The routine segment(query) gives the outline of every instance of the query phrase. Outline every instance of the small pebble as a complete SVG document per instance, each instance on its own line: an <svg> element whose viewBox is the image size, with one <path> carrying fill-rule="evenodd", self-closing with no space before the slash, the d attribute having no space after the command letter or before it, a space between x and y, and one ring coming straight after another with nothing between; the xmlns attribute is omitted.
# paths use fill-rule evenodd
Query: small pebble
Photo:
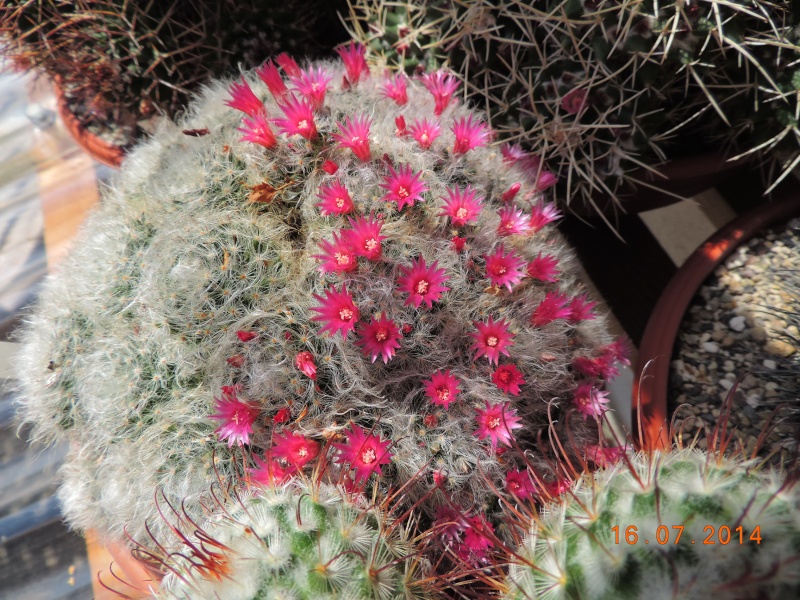
<svg viewBox="0 0 800 600"><path fill-rule="evenodd" d="M729 325L731 329L737 332L742 332L746 327L746 321L744 316L739 315L739 316L734 317L729 321Z"/></svg>
<svg viewBox="0 0 800 600"><path fill-rule="evenodd" d="M773 370L777 368L777 365L775 361L771 359L765 359L762 363L764 367L768 369Z"/></svg>
<svg viewBox="0 0 800 600"><path fill-rule="evenodd" d="M711 353L715 353L719 352L719 345L714 342L707 342L703 343L702 348L707 352Z"/></svg>

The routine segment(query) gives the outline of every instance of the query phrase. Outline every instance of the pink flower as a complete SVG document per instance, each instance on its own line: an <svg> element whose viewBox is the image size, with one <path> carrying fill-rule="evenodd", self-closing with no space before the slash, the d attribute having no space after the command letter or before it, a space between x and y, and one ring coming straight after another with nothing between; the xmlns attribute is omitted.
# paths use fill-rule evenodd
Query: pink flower
<svg viewBox="0 0 800 600"><path fill-rule="evenodd" d="M400 348L399 340L402 336L398 327L392 320L385 317L385 315L381 315L378 319L373 319L370 323L359 328L359 338L356 344L362 347L362 350L365 355L370 357L373 364L378 356L382 356L385 365L394 355L396 349Z"/></svg>
<svg viewBox="0 0 800 600"><path fill-rule="evenodd" d="M545 170L538 174L536 182L536 187L537 191L542 192L551 187L557 183L557 177L550 171Z"/></svg>
<svg viewBox="0 0 800 600"><path fill-rule="evenodd" d="M607 398L608 392L599 390L594 387L592 382L581 382L574 392L573 401L578 411L583 414L585 419L590 416L599 417L608 409L604 405L611 401Z"/></svg>
<svg viewBox="0 0 800 600"><path fill-rule="evenodd" d="M571 310L568 306L568 300L566 295L553 291L547 293L541 303L534 311L532 315L531 321L533 325L541 327L559 319L568 319L571 314Z"/></svg>
<svg viewBox="0 0 800 600"><path fill-rule="evenodd" d="M367 219L359 215L355 219L348 217L351 229L343 231L345 238L352 247L356 255L365 257L370 260L376 260L380 259L382 250L381 241L387 237L379 234L383 225L383 221L379 219L375 220L371 214Z"/></svg>
<svg viewBox="0 0 800 600"><path fill-rule="evenodd" d="M605 467L610 466L620 461L626 452L626 447L601 447L597 445L587 445L585 449L586 453L586 459L594 463L599 467Z"/></svg>
<svg viewBox="0 0 800 600"><path fill-rule="evenodd" d="M523 470L510 470L506 473L505 484L505 490L512 495L521 500L529 499L535 491L535 487L527 469Z"/></svg>
<svg viewBox="0 0 800 600"><path fill-rule="evenodd" d="M279 105L286 118L273 120L278 126L283 134L290 135L300 135L309 140L314 139L317 135L317 130L314 118L313 109L310 103L306 100L299 100L292 94L287 94L284 99L284 103Z"/></svg>
<svg viewBox="0 0 800 600"><path fill-rule="evenodd" d="M455 154L463 154L475 148L486 146L490 137L490 133L487 127L484 123L478 122L473 123L473 115L470 114L467 118L462 118L455 120L451 129L456 138L452 152Z"/></svg>
<svg viewBox="0 0 800 600"><path fill-rule="evenodd" d="M277 68L273 62L269 59L263 66L255 71L260 78L267 86L273 96L277 100L281 100L288 90Z"/></svg>
<svg viewBox="0 0 800 600"><path fill-rule="evenodd" d="M515 364L506 364L498 367L492 375L492 381L496 384L498 388L505 392L515 396L520 396L520 385L525 384L525 380Z"/></svg>
<svg viewBox="0 0 800 600"><path fill-rule="evenodd" d="M521 189L521 182L517 182L512 184L508 190L502 194L502 198L503 202L509 202L513 200Z"/></svg>
<svg viewBox="0 0 800 600"><path fill-rule="evenodd" d="M542 256L541 251L528 265L526 273L530 277L545 282L557 282L559 270L557 269L558 261L553 255L546 255Z"/></svg>
<svg viewBox="0 0 800 600"><path fill-rule="evenodd" d="M461 391L459 387L459 380L447 370L434 372L430 379L423 382L425 385L425 392L433 404L442 406L447 410L452 402L456 400Z"/></svg>
<svg viewBox="0 0 800 600"><path fill-rule="evenodd" d="M504 162L511 164L515 164L528 158L528 153L518 145L506 143L501 146L501 152Z"/></svg>
<svg viewBox="0 0 800 600"><path fill-rule="evenodd" d="M245 356L242 354L236 354L226 359L226 363L230 365L235 368L241 368L245 363Z"/></svg>
<svg viewBox="0 0 800 600"><path fill-rule="evenodd" d="M230 92L232 97L224 104L230 107L245 113L250 116L254 117L265 111L264 105L253 92L246 80L242 78L241 83L232 83Z"/></svg>
<svg viewBox="0 0 800 600"><path fill-rule="evenodd" d="M467 518L467 525L464 531L464 537L462 543L457 552L460 559L466 561L476 564L484 561L488 550L494 546L492 539L494 532L493 527L482 514Z"/></svg>
<svg viewBox="0 0 800 600"><path fill-rule="evenodd" d="M524 275L524 269L526 262L515 253L512 248L506 255L504 245L499 244L492 255L483 255L486 262L486 275L494 286L505 286L510 293L514 285L518 284Z"/></svg>
<svg viewBox="0 0 800 600"><path fill-rule="evenodd" d="M274 424L279 424L284 423L289 421L291 417L291 411L285 407L278 410L272 419Z"/></svg>
<svg viewBox="0 0 800 600"><path fill-rule="evenodd" d="M316 374L317 370L313 354L307 351L302 351L296 355L294 363L295 367L311 379L316 380L317 376Z"/></svg>
<svg viewBox="0 0 800 600"><path fill-rule="evenodd" d="M438 261L427 267L424 259L421 255L417 260L412 260L411 267L400 266L402 276L398 278L398 285L401 292L410 294L403 305L413 304L415 308L419 308L420 304L424 302L430 309L433 302L438 301L442 293L450 289L442 284L450 278L445 274L447 270L437 268Z"/></svg>
<svg viewBox="0 0 800 600"><path fill-rule="evenodd" d="M301 72L299 66L291 56L284 52L279 55L276 59L278 63L289 77L294 77L299 76Z"/></svg>
<svg viewBox="0 0 800 600"><path fill-rule="evenodd" d="M366 50L363 45L351 41L349 45L337 48L336 50L344 62L349 82L354 85L361 79L362 75L369 76L369 69L365 58Z"/></svg>
<svg viewBox="0 0 800 600"><path fill-rule="evenodd" d="M405 118L401 115L395 118L396 131L395 132L396 137L402 137L407 134Z"/></svg>
<svg viewBox="0 0 800 600"><path fill-rule="evenodd" d="M568 320L571 323L576 323L581 321L592 320L596 318L595 314L592 310L597 304L597 302L589 300L585 294L573 297L568 306L570 313Z"/></svg>
<svg viewBox="0 0 800 600"><path fill-rule="evenodd" d="M357 269L357 259L355 253L347 242L338 237L336 231L333 234L333 244L323 239L319 245L324 253L313 257L323 261L319 268L320 272L349 272Z"/></svg>
<svg viewBox="0 0 800 600"><path fill-rule="evenodd" d="M435 101L435 115L439 116L445 110L449 103L453 94L461 83L453 76L442 71L435 72L423 75L422 80L423 84L433 96Z"/></svg>
<svg viewBox="0 0 800 600"><path fill-rule="evenodd" d="M530 218L530 226L534 232L538 232L540 230L546 225L562 216L559 210L552 204L545 204L543 200L540 200L536 205L532 207L532 212Z"/></svg>
<svg viewBox="0 0 800 600"><path fill-rule="evenodd" d="M281 485L287 481L297 470L294 466L284 467L268 453L265 456L266 462L254 455L253 457L258 468L253 469L249 469L252 480L261 485L270 487Z"/></svg>
<svg viewBox="0 0 800 600"><path fill-rule="evenodd" d="M459 539L467 524L466 517L461 513L448 504L443 504L438 507L436 517L433 523L432 528L445 544L447 547Z"/></svg>
<svg viewBox="0 0 800 600"><path fill-rule="evenodd" d="M332 75L321 67L317 66L303 70L297 75L289 76L296 89L300 94L310 101L314 110L318 109L323 105L328 85L332 79Z"/></svg>
<svg viewBox="0 0 800 600"><path fill-rule="evenodd" d="M344 124L338 124L341 134L334 134L332 137L340 146L351 149L356 156L361 160L365 162L370 160L370 152L369 135L372 121L363 115L362 116L353 118L347 117Z"/></svg>
<svg viewBox="0 0 800 600"><path fill-rule="evenodd" d="M385 202L394 201L397 203L398 210L400 210L407 204L411 206L417 201L423 201L422 194L428 190L427 185L420 180L421 173L414 173L409 165L401 165L396 172L391 165L387 165L391 175L386 176L380 187L387 190L387 194L380 199Z"/></svg>
<svg viewBox="0 0 800 600"><path fill-rule="evenodd" d="M347 442L333 444L339 452L337 459L338 464L349 464L349 468L355 470L355 481L365 480L374 472L380 475L382 465L389 464L393 454L387 450L392 441L381 441L379 436L368 434L356 424L350 423L350 432L346 432Z"/></svg>
<svg viewBox="0 0 800 600"><path fill-rule="evenodd" d="M521 419L516 414L516 409L509 409L510 402L492 405L485 401L485 409L477 409L477 421L479 428L473 433L481 440L489 437L491 442L492 448L496 450L498 442L510 446L513 438L512 430L522 428Z"/></svg>
<svg viewBox="0 0 800 600"><path fill-rule="evenodd" d="M576 88L570 91L562 98L561 107L567 114L578 114L583 110L586 104L588 93L586 89Z"/></svg>
<svg viewBox="0 0 800 600"><path fill-rule="evenodd" d="M325 160L321 167L326 173L330 175L334 175L338 171L338 167L335 162L329 160Z"/></svg>
<svg viewBox="0 0 800 600"><path fill-rule="evenodd" d="M409 129L410 135L417 141L421 148L428 150L434 141L441 133L441 127L438 121L425 118L421 120L415 119Z"/></svg>
<svg viewBox="0 0 800 600"><path fill-rule="evenodd" d="M500 223L497 230L498 235L504 236L517 235L525 235L531 233L531 228L529 220L525 214L512 203L499 210L498 214L500 218Z"/></svg>
<svg viewBox="0 0 800 600"><path fill-rule="evenodd" d="M603 350L604 353L608 353L615 360L624 365L630 365L630 356L632 352L632 346L630 340L624 335L618 338L612 343L607 345Z"/></svg>
<svg viewBox="0 0 800 600"><path fill-rule="evenodd" d="M313 297L322 305L318 307L313 307L312 310L321 314L310 320L325 322L320 332L330 331L333 336L337 331L341 331L343 339L347 337L348 332L354 328L359 318L360 314L344 284L341 292L337 292L335 288L325 290L325 298L314 293Z"/></svg>
<svg viewBox="0 0 800 600"><path fill-rule="evenodd" d="M457 185L453 188L446 188L448 197L445 201L445 205L439 216L445 216L449 217L453 226L463 226L468 223L476 221L481 211L481 203L484 197L477 197L476 192L469 184L462 191Z"/></svg>
<svg viewBox="0 0 800 600"><path fill-rule="evenodd" d="M348 190L341 181L337 179L325 185L320 186L320 192L317 197L323 200L315 205L320 208L321 213L326 216L337 214L346 214L354 210L354 205Z"/></svg>
<svg viewBox="0 0 800 600"><path fill-rule="evenodd" d="M405 75L401 73L385 77L381 92L383 96L392 99L397 105L402 106L406 104L408 100L407 93L407 80Z"/></svg>
<svg viewBox="0 0 800 600"><path fill-rule="evenodd" d="M258 334L256 332L248 331L240 331L235 332L238 338L241 342L248 342L256 338Z"/></svg>
<svg viewBox="0 0 800 600"><path fill-rule="evenodd" d="M248 141L262 146L266 148L270 148L277 145L277 138L269 126L265 111L261 112L250 118L244 118L242 122L244 127L236 129L243 134L241 141Z"/></svg>
<svg viewBox="0 0 800 600"><path fill-rule="evenodd" d="M284 432L283 434L276 434L273 439L275 445L271 450L271 455L277 459L283 459L289 464L298 469L302 469L304 465L313 460L319 453L320 446L318 442L306 438L299 434L295 433Z"/></svg>
<svg viewBox="0 0 800 600"><path fill-rule="evenodd" d="M452 244L457 252L461 252L464 248L467 239L459 236L453 236L451 239Z"/></svg>
<svg viewBox="0 0 800 600"><path fill-rule="evenodd" d="M515 335L509 332L505 320L494 321L492 316L490 316L487 323L473 322L478 331L470 334L476 341L469 350L477 350L474 359L476 360L480 357L485 355L490 363L497 364L500 354L510 356L507 347L513 344L512 339Z"/></svg>
<svg viewBox="0 0 800 600"><path fill-rule="evenodd" d="M259 407L239 400L234 386L226 386L222 391L222 398L214 398L216 412L209 417L223 422L214 432L223 440L227 440L229 448L236 444L242 446L249 443L249 435L253 430L253 425L261 413Z"/></svg>
<svg viewBox="0 0 800 600"><path fill-rule="evenodd" d="M596 359L583 356L573 358L572 365L574 370L588 378L595 379L601 377L601 373L603 372L603 365Z"/></svg>

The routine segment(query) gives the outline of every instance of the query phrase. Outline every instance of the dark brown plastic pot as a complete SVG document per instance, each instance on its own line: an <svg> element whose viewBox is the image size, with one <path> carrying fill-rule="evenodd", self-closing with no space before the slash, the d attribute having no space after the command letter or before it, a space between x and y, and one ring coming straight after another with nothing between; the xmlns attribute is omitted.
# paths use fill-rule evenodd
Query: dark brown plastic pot
<svg viewBox="0 0 800 600"><path fill-rule="evenodd" d="M634 374L633 401L633 422L635 430L640 421L641 432L636 431L638 444L645 449L668 448L670 443L668 428L667 397L670 364L673 348L682 319L692 299L709 275L739 246L749 240L762 230L800 214L800 191L788 192L771 201L765 201L754 209L737 217L714 234L693 252L672 278L659 299L648 322L640 344L638 359Z"/></svg>

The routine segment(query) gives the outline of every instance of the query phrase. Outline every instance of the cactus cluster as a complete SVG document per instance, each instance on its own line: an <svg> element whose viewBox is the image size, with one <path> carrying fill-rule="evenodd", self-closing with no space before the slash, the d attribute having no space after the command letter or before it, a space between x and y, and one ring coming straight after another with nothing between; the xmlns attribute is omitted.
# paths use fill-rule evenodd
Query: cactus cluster
<svg viewBox="0 0 800 600"><path fill-rule="evenodd" d="M667 452L637 453L627 456L615 452L614 463L580 477L567 495L540 512L513 511L513 529L520 535L519 546L508 546L510 565L507 573L497 578L501 597L514 600L585 598L616 600L648 598L694 599L715 598L794 598L800 594L800 490L793 475L761 468L757 461L689 448Z"/></svg>
<svg viewBox="0 0 800 600"><path fill-rule="evenodd" d="M615 198L633 185L654 185L642 180L642 169L651 170L681 147L669 141L699 131L714 140L714 148L739 144L741 152L780 149L771 155L782 164L781 178L800 161L796 112L798 83L795 65L800 50L790 1L712 0L685 2L556 0L531 3L496 3L489 0L387 2L383 0L351 0L351 34L371 49L372 59L379 65L407 71L451 66L464 82L464 96L482 108L501 135L540 155L559 178L562 201L593 204L592 195ZM694 139L690 146L696 148L700 139Z"/></svg>
<svg viewBox="0 0 800 600"><path fill-rule="evenodd" d="M491 132L479 114L452 100L452 77L444 72L429 73L423 81L368 72L362 49L353 44L341 49L342 60L299 65L285 55L236 81L218 81L209 86L177 124L167 124L131 154L82 233L64 267L50 280L21 335L21 416L34 424L37 439L71 441L61 495L71 525L143 538L147 521L159 533L153 489L195 517L198 497L219 476L224 482L258 469L278 481L302 473L304 462L327 439L336 444L336 463L346 467L353 486L405 485L410 503L426 497L423 509L433 515L446 494L458 506L482 506L505 477L525 460L546 472L554 434L582 445L596 443L599 419L605 410L604 381L612 377L625 353L607 332L603 315L588 297L573 255L551 223L558 215L522 156L490 144Z"/></svg>
<svg viewBox="0 0 800 600"><path fill-rule="evenodd" d="M336 2L313 2L314 11L308 10L309 2L291 1L267 4L251 0L228 2L184 0L134 1L108 0L7 0L0 8L0 49L5 57L20 65L38 70L57 80L65 93L70 109L89 130L118 145L128 146L141 136L141 122L157 114L171 116L184 107L193 93L211 77L225 74L240 64L253 66L282 51L302 51L309 55L317 55L346 36L342 28L336 28ZM306 11L305 19L296 18L300 10Z"/></svg>

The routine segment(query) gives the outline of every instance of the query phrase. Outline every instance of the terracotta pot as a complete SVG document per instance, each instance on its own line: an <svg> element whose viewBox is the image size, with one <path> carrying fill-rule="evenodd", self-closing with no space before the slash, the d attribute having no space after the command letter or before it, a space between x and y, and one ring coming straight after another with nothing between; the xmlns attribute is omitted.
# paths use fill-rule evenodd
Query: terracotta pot
<svg viewBox="0 0 800 600"><path fill-rule="evenodd" d="M638 359L634 374L633 401L633 421L634 433L640 446L647 449L665 448L669 446L668 430L667 395L671 356L681 322L690 302L706 279L737 247L746 242L762 230L800 214L800 192L788 192L772 201L766 201L754 209L737 217L714 234L696 250L677 271L660 297L647 324L640 345Z"/></svg>
<svg viewBox="0 0 800 600"><path fill-rule="evenodd" d="M92 158L112 168L119 168L125 155L124 149L120 146L115 145L106 141L90 132L70 110L62 87L56 78L54 85L59 113L65 126L76 141Z"/></svg>
<svg viewBox="0 0 800 600"><path fill-rule="evenodd" d="M93 585L96 600L103 600L120 597L114 591L123 593L128 597L134 599L151 597L149 590L158 586L162 574L148 569L133 557L129 547L123 542L116 542L94 530L88 530L86 534L90 565L96 576Z"/></svg>

